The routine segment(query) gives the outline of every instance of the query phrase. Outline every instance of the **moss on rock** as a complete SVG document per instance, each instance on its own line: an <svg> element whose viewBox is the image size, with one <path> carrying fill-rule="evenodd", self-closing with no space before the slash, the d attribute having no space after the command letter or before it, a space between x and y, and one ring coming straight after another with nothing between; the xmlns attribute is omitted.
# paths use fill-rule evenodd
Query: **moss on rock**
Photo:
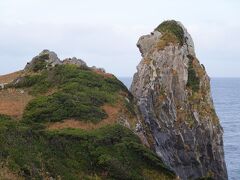
<svg viewBox="0 0 240 180"><path fill-rule="evenodd" d="M175 36L176 38L176 39L180 45L183 45L184 43L184 32L182 28L177 22L178 21L172 20L168 20L170 21L165 21L162 23L156 28L155 27L155 31L158 31L162 33L164 37L164 34L169 33Z"/></svg>

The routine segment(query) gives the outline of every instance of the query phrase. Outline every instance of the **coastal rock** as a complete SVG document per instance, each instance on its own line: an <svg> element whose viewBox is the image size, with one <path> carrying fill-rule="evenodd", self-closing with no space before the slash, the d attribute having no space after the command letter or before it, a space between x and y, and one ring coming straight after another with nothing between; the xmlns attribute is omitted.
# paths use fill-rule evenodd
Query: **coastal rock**
<svg viewBox="0 0 240 180"><path fill-rule="evenodd" d="M135 100L144 123L150 131L153 141L150 145L154 150L168 166L172 168L181 179L192 179L204 177L210 177L220 180L227 179L227 172L224 157L223 142L222 138L223 134L223 130L216 115L210 91L210 79L207 74L204 67L199 62L195 55L194 46L191 36L180 22L173 21L166 21L159 25L151 34L140 37L137 45L142 55L142 59L137 68L137 72L134 76L131 87L131 91L134 96Z"/></svg>

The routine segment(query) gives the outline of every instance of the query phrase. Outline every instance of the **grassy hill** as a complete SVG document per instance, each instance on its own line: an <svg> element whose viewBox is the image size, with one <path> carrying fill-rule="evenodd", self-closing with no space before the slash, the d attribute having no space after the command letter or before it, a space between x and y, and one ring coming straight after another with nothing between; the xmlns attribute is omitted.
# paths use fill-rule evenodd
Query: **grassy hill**
<svg viewBox="0 0 240 180"><path fill-rule="evenodd" d="M0 90L0 160L1 164L0 169L0 179L50 179L51 177L55 179L175 179L176 177L148 147L144 146L134 131L137 122L137 118L132 96L127 89L117 78L112 75L87 68L83 68L72 65L58 65L49 69L41 63L32 71L23 71L19 73L10 81L8 76L0 77L0 80L8 79L8 83L4 89Z"/></svg>

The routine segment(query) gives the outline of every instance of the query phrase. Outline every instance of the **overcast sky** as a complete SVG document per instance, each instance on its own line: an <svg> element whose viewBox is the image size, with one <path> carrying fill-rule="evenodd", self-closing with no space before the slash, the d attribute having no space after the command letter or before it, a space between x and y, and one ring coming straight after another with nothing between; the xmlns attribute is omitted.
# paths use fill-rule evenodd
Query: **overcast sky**
<svg viewBox="0 0 240 180"><path fill-rule="evenodd" d="M18 70L23 68L27 62L44 49L48 49L56 52L61 59L75 56L86 61L89 66L95 65L104 68L109 72L113 73L118 76L132 76L141 58L136 43L140 36L149 33L164 20L174 19L182 22L193 38L198 59L204 64L208 72L211 77L240 77L240 0L186 0L123 0L119 1L109 0L0 0L0 74L4 74Z"/></svg>

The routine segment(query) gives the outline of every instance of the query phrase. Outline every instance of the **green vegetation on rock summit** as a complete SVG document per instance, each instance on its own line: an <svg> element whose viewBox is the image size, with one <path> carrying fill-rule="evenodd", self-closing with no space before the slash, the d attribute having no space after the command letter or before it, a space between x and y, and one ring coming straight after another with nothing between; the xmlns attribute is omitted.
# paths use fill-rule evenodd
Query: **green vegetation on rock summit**
<svg viewBox="0 0 240 180"><path fill-rule="evenodd" d="M173 20L168 20L170 21L165 21L158 26L155 30L155 31L159 31L159 32L163 33L163 37L166 36L171 36L171 39L173 35L180 44L181 45L183 45L185 40L184 39L184 32L182 28L178 23L177 21ZM168 39L169 41L169 38Z"/></svg>

